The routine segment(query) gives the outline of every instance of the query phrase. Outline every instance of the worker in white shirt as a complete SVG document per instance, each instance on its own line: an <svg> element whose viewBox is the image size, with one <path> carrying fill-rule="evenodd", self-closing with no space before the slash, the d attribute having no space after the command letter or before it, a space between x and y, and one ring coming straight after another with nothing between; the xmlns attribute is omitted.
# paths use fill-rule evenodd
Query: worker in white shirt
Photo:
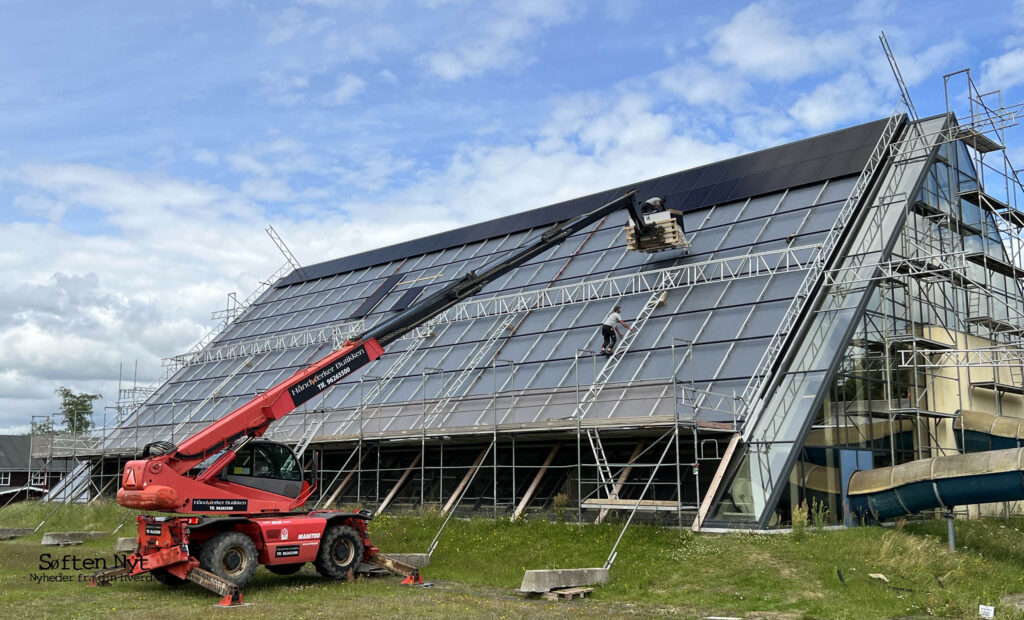
<svg viewBox="0 0 1024 620"><path fill-rule="evenodd" d="M604 341L602 346L601 353L607 356L611 355L618 337L618 323L628 330L633 329L623 321L621 313L621 306L615 306L602 323L601 330Z"/></svg>

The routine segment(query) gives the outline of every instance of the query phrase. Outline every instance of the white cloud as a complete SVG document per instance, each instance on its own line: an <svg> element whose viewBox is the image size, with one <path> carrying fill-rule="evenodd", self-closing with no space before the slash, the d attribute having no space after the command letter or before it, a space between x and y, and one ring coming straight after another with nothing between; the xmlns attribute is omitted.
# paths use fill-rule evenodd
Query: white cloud
<svg viewBox="0 0 1024 620"><path fill-rule="evenodd" d="M273 44L279 44L288 41L298 33L304 25L305 19L305 13L295 8L289 8L276 15L265 15L262 19L263 25L268 31L266 37L267 42Z"/></svg>
<svg viewBox="0 0 1024 620"><path fill-rule="evenodd" d="M194 151L193 155L193 159L195 162L207 165L217 165L219 162L219 156L214 152L210 150L201 148Z"/></svg>
<svg viewBox="0 0 1024 620"><path fill-rule="evenodd" d="M735 66L739 71L757 78L785 81L820 72L857 57L860 50L859 37L852 31L823 31L810 38L794 33L795 26L765 4L754 3L735 14L730 22L716 29L712 35L713 43L710 54L717 63Z"/></svg>
<svg viewBox="0 0 1024 620"><path fill-rule="evenodd" d="M800 97L789 109L789 113L806 128L817 131L834 128L843 122L871 116L879 116L884 113L875 88L871 82L860 73L846 73L836 80L820 84L809 94Z"/></svg>
<svg viewBox="0 0 1024 620"><path fill-rule="evenodd" d="M1024 47L1018 47L998 56L990 58L981 63L981 85L985 91L997 89L1008 89L1024 83Z"/></svg>
<svg viewBox="0 0 1024 620"><path fill-rule="evenodd" d="M539 35L542 30L570 20L576 12L575 3L568 0L528 0L519 2L499 4L501 14L482 23L466 41L454 45L452 49L435 51L421 58L431 72L445 80L452 81L478 76L492 69L503 69L515 64L529 63L529 57L520 48L524 42Z"/></svg>
<svg viewBox="0 0 1024 620"><path fill-rule="evenodd" d="M730 107L742 104L745 96L750 90L749 85L742 78L721 69L715 69L692 61L688 61L658 72L655 77L662 88L693 105L718 104Z"/></svg>
<svg viewBox="0 0 1024 620"><path fill-rule="evenodd" d="M292 106L305 99L310 85L308 76L300 73L288 73L277 71L263 71L259 75L262 86L262 92L269 102L276 105Z"/></svg>
<svg viewBox="0 0 1024 620"><path fill-rule="evenodd" d="M326 105L338 106L347 104L364 91L366 84L364 80L358 76L350 73L339 76L336 88L326 95L323 100Z"/></svg>
<svg viewBox="0 0 1024 620"><path fill-rule="evenodd" d="M376 74L379 79L384 82L388 84L393 85L398 83L398 78L394 73L387 69L383 69Z"/></svg>

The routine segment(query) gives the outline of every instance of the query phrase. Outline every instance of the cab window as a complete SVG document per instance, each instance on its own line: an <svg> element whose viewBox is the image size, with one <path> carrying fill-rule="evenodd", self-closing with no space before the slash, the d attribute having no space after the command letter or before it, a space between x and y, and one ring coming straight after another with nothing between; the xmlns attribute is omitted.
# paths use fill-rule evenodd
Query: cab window
<svg viewBox="0 0 1024 620"><path fill-rule="evenodd" d="M301 480L301 473L293 453L284 445L269 443L256 443L249 446L238 454L230 467L230 474L236 476L249 476L253 477L283 480Z"/></svg>

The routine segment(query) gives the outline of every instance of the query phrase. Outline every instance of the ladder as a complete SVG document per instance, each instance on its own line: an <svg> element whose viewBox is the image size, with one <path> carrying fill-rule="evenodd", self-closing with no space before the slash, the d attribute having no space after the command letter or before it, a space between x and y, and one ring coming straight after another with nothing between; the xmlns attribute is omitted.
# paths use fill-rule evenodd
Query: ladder
<svg viewBox="0 0 1024 620"><path fill-rule="evenodd" d="M598 473L599 482L604 488L609 499L617 499L617 494L614 489L613 475L600 439L599 434L596 428L591 427L586 429L586 433L588 441L595 457Z"/></svg>
<svg viewBox="0 0 1024 620"><path fill-rule="evenodd" d="M643 327L656 308L664 304L667 297L667 291L658 291L651 295L638 315L633 322L632 329L628 330L610 356L608 356L602 368L585 394L580 400L571 418L576 419L585 417L593 405Z"/></svg>
<svg viewBox="0 0 1024 620"><path fill-rule="evenodd" d="M223 388L245 367L254 359L255 355L245 359L210 392L199 404L192 408L187 418L174 427L171 432L171 440L178 436L185 426L191 422L196 413L204 409L211 400L220 396Z"/></svg>
<svg viewBox="0 0 1024 620"><path fill-rule="evenodd" d="M351 420L359 418L365 411L369 404L379 397L391 381L402 369L415 354L431 332L420 332L419 337L411 341L407 349L398 357L393 362L356 407L337 428L336 433L340 431ZM301 458L304 452L328 419L328 413L323 412L315 422L308 427L296 445L295 453L297 458Z"/></svg>
<svg viewBox="0 0 1024 620"><path fill-rule="evenodd" d="M496 343L504 337L508 336L510 331L524 313L515 313L501 318L493 324L488 332L484 341L476 347L467 361L465 367L450 381L441 398L431 409L424 421L424 428L436 422L437 418L443 415L451 402L458 395L461 388L476 371L478 366L483 360L494 348Z"/></svg>
<svg viewBox="0 0 1024 620"><path fill-rule="evenodd" d="M823 243L818 247L811 264L799 288L793 298L779 326L765 350L742 395L742 400L746 407L744 428L754 428L756 421L750 417L759 415L762 400L776 374L771 371L786 348L788 338L797 326L798 321L817 289L819 280L824 276L829 261L842 240L844 232L855 214L863 196L870 190L876 171L884 164L892 142L900 125L902 115L894 111L888 120L875 146L854 186L839 212L836 220Z"/></svg>

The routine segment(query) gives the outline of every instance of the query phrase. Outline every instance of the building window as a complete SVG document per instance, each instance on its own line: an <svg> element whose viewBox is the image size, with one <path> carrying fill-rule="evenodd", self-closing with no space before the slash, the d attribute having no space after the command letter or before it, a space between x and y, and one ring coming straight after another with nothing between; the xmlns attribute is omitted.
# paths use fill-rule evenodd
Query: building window
<svg viewBox="0 0 1024 620"><path fill-rule="evenodd" d="M46 472L33 472L31 475L30 486L45 486L47 483L47 476Z"/></svg>
<svg viewBox="0 0 1024 620"><path fill-rule="evenodd" d="M0 472L0 486L10 486L11 475L10 472Z"/></svg>

